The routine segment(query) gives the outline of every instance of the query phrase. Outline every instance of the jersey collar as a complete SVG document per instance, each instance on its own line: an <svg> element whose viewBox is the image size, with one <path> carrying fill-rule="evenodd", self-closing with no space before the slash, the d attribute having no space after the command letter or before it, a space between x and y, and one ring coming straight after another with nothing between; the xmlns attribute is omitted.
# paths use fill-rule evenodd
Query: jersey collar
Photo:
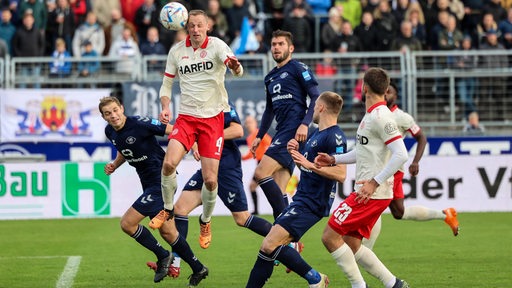
<svg viewBox="0 0 512 288"><path fill-rule="evenodd" d="M396 104L394 105L390 108L391 112L393 112L398 109L398 107Z"/></svg>
<svg viewBox="0 0 512 288"><path fill-rule="evenodd" d="M200 47L201 49L205 49L207 46L209 39L209 37L206 37L206 38ZM190 40L190 36L188 35L187 34L186 41L186 47L191 47L192 45Z"/></svg>
<svg viewBox="0 0 512 288"><path fill-rule="evenodd" d="M385 101L380 101L382 102L378 102L371 106L367 111L369 113L371 112L379 106L384 105L385 107L386 103Z"/></svg>

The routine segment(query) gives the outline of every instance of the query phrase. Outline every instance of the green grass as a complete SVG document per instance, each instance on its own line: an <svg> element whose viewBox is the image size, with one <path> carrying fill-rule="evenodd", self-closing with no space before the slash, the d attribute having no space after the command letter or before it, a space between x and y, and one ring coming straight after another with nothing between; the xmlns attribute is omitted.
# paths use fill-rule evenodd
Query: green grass
<svg viewBox="0 0 512 288"><path fill-rule="evenodd" d="M168 278L157 284L152 282L154 273L144 266L146 261L155 261L154 256L121 231L119 227L119 219L97 219L0 221L0 287L55 287L69 256L81 256L81 263L72 287L186 287L191 270L185 264L179 279ZM461 235L453 237L449 228L441 221L418 222L393 220L389 215L384 215L382 231L374 250L393 273L409 282L412 287L512 287L512 213L462 213L458 215L461 223ZM244 287L258 251L262 238L246 229L238 228L230 217L213 217L213 242L208 250L201 249L197 243L198 231L197 217L190 217L189 242L199 259L210 268L210 275L199 287ZM303 239L305 246L303 257L317 270L327 274L331 281L330 287L350 287L349 283L321 244L321 233L326 223L326 219L310 230ZM286 274L282 265L276 268L266 287L307 287L306 282L295 274ZM362 273L371 287L383 287L378 281L367 274Z"/></svg>

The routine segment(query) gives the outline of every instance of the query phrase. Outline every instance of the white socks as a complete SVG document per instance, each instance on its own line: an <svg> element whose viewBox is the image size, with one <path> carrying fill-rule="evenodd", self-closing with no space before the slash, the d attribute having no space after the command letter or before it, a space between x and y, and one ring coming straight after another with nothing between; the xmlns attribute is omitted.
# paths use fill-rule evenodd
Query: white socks
<svg viewBox="0 0 512 288"><path fill-rule="evenodd" d="M340 267L347 277L353 288L365 288L366 286L365 282L362 276L356 261L353 253L349 246L345 243L334 251L331 254L337 265Z"/></svg>
<svg viewBox="0 0 512 288"><path fill-rule="evenodd" d="M362 240L362 244L372 250L373 250L373 246L374 246L377 239L380 233L382 224L381 216L380 215L377 221L374 225L371 231L370 237L369 239L363 238Z"/></svg>
<svg viewBox="0 0 512 288"><path fill-rule="evenodd" d="M218 189L218 185L213 191L209 191L203 183L203 185L201 191L201 197L203 208L203 212L201 216L201 220L205 223L210 222L212 216L216 201Z"/></svg>
<svg viewBox="0 0 512 288"><path fill-rule="evenodd" d="M444 220L446 216L441 210L435 210L421 206L411 206L409 207L405 207L404 212L402 219L407 220L426 221L436 219L440 219Z"/></svg>
<svg viewBox="0 0 512 288"><path fill-rule="evenodd" d="M164 203L164 208L168 210L172 210L174 206L173 207L174 201L174 197L177 187L176 171L174 173L168 176L166 176L162 174L161 177L161 181L162 195Z"/></svg>
<svg viewBox="0 0 512 288"><path fill-rule="evenodd" d="M384 284L386 288L392 288L396 281L396 278L378 258L373 251L369 249L365 246L361 245L359 250L355 254L355 258L358 264L362 266L367 272L378 279Z"/></svg>

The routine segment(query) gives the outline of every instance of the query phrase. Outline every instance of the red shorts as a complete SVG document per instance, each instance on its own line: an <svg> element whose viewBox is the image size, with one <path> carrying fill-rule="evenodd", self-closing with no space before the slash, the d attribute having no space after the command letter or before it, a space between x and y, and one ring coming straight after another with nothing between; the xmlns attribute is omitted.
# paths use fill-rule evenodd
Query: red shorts
<svg viewBox="0 0 512 288"><path fill-rule="evenodd" d="M401 171L397 171L394 175L393 194L393 199L404 199L403 183L402 182L404 174L405 173Z"/></svg>
<svg viewBox="0 0 512 288"><path fill-rule="evenodd" d="M192 146L197 140L199 154L203 157L216 159L219 160L221 156L223 145L224 113L222 112L216 116L209 118L199 118L187 115L178 115L171 133L168 138L178 140L188 152Z"/></svg>
<svg viewBox="0 0 512 288"><path fill-rule="evenodd" d="M368 239L370 235L371 230L381 214L389 205L392 199L370 199L368 203L364 204L355 202L355 198L357 195L354 191L336 208L329 219L328 224L332 229L341 235L347 235L362 239L363 237Z"/></svg>

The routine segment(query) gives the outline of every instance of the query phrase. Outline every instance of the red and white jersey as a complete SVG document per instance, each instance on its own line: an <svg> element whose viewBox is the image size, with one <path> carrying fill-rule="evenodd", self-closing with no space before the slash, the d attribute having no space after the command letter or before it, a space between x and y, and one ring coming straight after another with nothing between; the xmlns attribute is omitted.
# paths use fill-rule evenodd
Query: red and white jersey
<svg viewBox="0 0 512 288"><path fill-rule="evenodd" d="M217 37L207 37L200 48L194 49L191 45L189 36L186 39L178 43L171 48L168 55L164 77L168 77L173 78L178 77L181 91L181 95L178 113L193 116L199 118L209 118L217 115L222 111L226 112L230 111L227 92L224 85L225 75L227 69L226 64L229 58L234 56L234 54L229 46Z"/></svg>
<svg viewBox="0 0 512 288"><path fill-rule="evenodd" d="M402 110L396 105L395 105L390 109L393 115L398 128L403 138L404 137L405 137L408 131L412 136L416 136L421 130L421 129L416 123L413 117L408 113ZM400 167L400 171L404 171L404 166Z"/></svg>
<svg viewBox="0 0 512 288"><path fill-rule="evenodd" d="M356 182L363 180L370 180L382 171L389 159L389 150L386 145L397 140L403 141L391 111L387 107L384 101L375 104L368 109L359 126L357 132L356 147ZM374 199L393 199L393 194L392 190L393 184L393 177L389 177L385 182L380 184L371 198ZM362 185L357 183L354 187L354 191L358 191Z"/></svg>
<svg viewBox="0 0 512 288"><path fill-rule="evenodd" d="M390 109L392 113L393 111L393 115L398 128L403 137L405 137L408 131L412 136L416 136L419 133L421 129L416 123L413 117L408 113L402 110L396 105L395 105Z"/></svg>

